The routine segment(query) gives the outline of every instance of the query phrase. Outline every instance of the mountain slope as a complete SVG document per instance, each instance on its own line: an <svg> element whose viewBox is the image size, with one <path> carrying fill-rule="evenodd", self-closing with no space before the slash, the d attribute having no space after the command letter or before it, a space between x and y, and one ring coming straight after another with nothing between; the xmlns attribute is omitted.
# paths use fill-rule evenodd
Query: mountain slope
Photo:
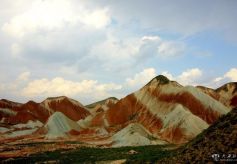
<svg viewBox="0 0 237 164"><path fill-rule="evenodd" d="M63 113L59 112L55 112L49 119L45 125L44 128L45 128L47 132L46 134L46 138L53 139L51 138L66 137L68 132L70 132L70 130L77 130L79 131L81 129L79 125L77 123L70 119L66 117Z"/></svg>
<svg viewBox="0 0 237 164"><path fill-rule="evenodd" d="M90 114L82 104L75 100L68 98L64 96L59 96L61 97L55 97L49 98L43 101L40 105L47 109L50 114L50 115L55 112L61 112L66 116L71 119L75 121L77 121L84 118Z"/></svg>
<svg viewBox="0 0 237 164"><path fill-rule="evenodd" d="M222 115L230 111L230 109L224 106L224 105L198 89L190 86L184 87L176 82L170 81L165 76L160 75L153 79L146 85L144 87L120 100L108 110L98 114L91 120L91 126L116 127L124 127L130 123L134 122L139 123L155 136L171 143L180 144L189 141L215 121ZM175 118L176 115L179 118Z"/></svg>
<svg viewBox="0 0 237 164"><path fill-rule="evenodd" d="M121 130L112 136L113 142L113 147L130 146L139 146L144 145L161 144L167 144L166 142L155 139L150 132L145 129L141 124L137 123L131 123L126 127Z"/></svg>

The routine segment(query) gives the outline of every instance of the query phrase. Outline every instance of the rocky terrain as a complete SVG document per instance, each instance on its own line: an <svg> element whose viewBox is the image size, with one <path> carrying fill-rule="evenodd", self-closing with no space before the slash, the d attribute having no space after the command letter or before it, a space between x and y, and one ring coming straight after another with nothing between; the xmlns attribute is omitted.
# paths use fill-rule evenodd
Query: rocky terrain
<svg viewBox="0 0 237 164"><path fill-rule="evenodd" d="M192 163L198 163L202 161L202 163L215 162L231 162L236 163L237 159L237 109L233 109L231 112L221 118L207 129L205 130L194 139L184 146L177 150L178 151L176 156L167 158L157 162L158 163L169 163L173 162L178 163L182 163L185 161L189 161Z"/></svg>

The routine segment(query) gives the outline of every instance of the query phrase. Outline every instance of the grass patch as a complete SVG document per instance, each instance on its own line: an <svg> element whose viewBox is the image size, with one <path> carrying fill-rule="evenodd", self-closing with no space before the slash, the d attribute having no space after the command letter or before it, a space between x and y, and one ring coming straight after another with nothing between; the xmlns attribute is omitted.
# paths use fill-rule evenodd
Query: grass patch
<svg viewBox="0 0 237 164"><path fill-rule="evenodd" d="M10 163L14 162L17 163L21 162L32 163L39 162L52 161L56 161L59 163L93 163L97 161L106 161L123 159L127 159L127 163L142 162L151 162L156 161L162 158L168 157L174 155L174 151L166 150L163 149L168 147L167 146L163 146L152 145L148 146L131 147L109 148L91 148L85 147L79 148L75 150L59 150L52 152L48 152L32 155L28 157L24 158L16 158ZM138 153L133 154L129 154L129 153L132 149Z"/></svg>

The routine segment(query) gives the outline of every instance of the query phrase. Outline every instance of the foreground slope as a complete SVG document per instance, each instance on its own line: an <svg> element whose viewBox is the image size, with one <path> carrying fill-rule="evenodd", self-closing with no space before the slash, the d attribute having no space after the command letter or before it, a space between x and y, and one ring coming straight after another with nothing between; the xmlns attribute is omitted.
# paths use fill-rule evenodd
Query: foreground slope
<svg viewBox="0 0 237 164"><path fill-rule="evenodd" d="M190 142L178 150L177 156L168 158L157 162L160 163L162 162L167 163L171 162L178 163L183 163L183 161L189 161L193 163L200 163L217 160L218 161L222 160L227 162L227 160L232 161L237 161L237 144L237 109L234 109L226 115L222 117L216 122ZM216 156L216 158L213 157ZM216 154L218 155L213 155Z"/></svg>

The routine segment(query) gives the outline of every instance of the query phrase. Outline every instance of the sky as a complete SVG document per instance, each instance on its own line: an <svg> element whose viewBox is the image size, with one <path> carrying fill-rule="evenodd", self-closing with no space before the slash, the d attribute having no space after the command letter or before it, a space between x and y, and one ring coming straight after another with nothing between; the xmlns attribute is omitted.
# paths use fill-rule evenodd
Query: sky
<svg viewBox="0 0 237 164"><path fill-rule="evenodd" d="M237 81L237 1L233 0L224 1L220 0L140 0L32 0L0 0L0 98L21 102L32 100L40 102L48 97L65 95L86 104L112 96L120 98L139 89L156 76L160 74L167 76L169 79L178 81L181 85L204 85L215 89L228 82Z"/></svg>

